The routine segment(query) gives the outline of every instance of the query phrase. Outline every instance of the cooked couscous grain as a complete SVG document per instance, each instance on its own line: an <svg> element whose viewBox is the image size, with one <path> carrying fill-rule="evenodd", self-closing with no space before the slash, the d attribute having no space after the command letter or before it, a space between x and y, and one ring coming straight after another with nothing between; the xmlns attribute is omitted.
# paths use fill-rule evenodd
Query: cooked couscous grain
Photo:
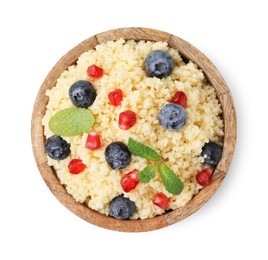
<svg viewBox="0 0 268 260"><path fill-rule="evenodd" d="M62 73L54 87L46 93L49 98L45 115L43 119L44 131L46 138L53 135L48 126L51 116L60 110L73 106L68 95L69 87L75 82L82 79L87 80L93 84L97 92L96 101L88 108L96 118L93 127L101 136L101 146L99 150L91 151L85 147L87 133L75 137L63 137L71 146L71 155L64 160L58 161L48 158L48 164L54 168L61 183L74 198L78 202L85 203L91 208L103 214L109 215L109 204L112 199L122 193L136 204L136 212L133 217L142 219L149 218L164 213L164 210L154 205L151 200L154 194L161 192L167 195L170 199L170 208L175 209L185 205L203 187L196 183L195 177L197 172L204 168L203 159L200 155L202 146L210 140L220 143L223 136L223 121L220 116L222 111L214 88L208 84L202 71L192 62L185 63L177 50L168 47L167 43L163 42L127 41L122 39L115 41L111 41L97 45L95 49L87 51L80 56L76 64L71 66ZM167 192L158 175L147 184L139 183L135 189L128 193L123 192L120 182L123 175L134 169L140 171L146 166L150 164L147 160L134 156L127 168L120 170L112 170L106 161L104 153L105 149L111 142L118 141L127 144L129 136L154 149L167 161L167 165L175 172L184 184L184 190L178 195L173 195ZM184 91L188 100L186 111L188 119L183 129L178 131L167 131L159 124L158 113L163 106L168 103L176 91ZM144 69L144 60L152 50L167 50L174 59L175 65L171 75L166 78L162 79L148 77ZM135 125L128 130L121 130L118 126L118 117L121 112L129 109L136 113L137 121ZM70 160L78 157L88 166L82 173L76 175L70 174L67 167ZM122 89L124 95L121 105L116 108L109 103L108 96L109 92L118 88ZM104 76L99 79L92 79L87 76L86 70L92 63L104 69Z"/></svg>

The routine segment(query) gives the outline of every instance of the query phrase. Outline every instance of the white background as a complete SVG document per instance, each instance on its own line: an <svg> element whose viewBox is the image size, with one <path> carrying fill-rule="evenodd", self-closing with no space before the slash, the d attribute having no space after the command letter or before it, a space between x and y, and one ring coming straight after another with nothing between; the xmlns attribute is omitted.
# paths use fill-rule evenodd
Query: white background
<svg viewBox="0 0 268 260"><path fill-rule="evenodd" d="M0 96L1 130L0 199L0 259L90 259L95 255L97 259L237 259L268 259L267 244L268 223L267 202L268 173L267 166L267 140L268 68L267 64L268 54L267 26L268 20L266 1L156 1L89 1L28 1L1 1L0 8ZM30 123L33 104L39 88L47 73L63 54L83 40L97 33L114 28L136 26L155 28L172 33L188 41L205 53L219 69L231 90L236 107L238 124L238 136L235 156L227 176L221 187L209 202L197 212L181 222L160 230L144 233L122 233L103 229L85 222L67 210L52 194L46 186L37 169L32 153L30 135Z"/></svg>

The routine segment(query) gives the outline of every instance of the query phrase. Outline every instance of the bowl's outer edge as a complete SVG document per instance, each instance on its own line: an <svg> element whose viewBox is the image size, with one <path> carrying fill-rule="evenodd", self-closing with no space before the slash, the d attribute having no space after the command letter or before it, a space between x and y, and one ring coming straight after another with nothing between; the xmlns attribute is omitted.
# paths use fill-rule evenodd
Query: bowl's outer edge
<svg viewBox="0 0 268 260"><path fill-rule="evenodd" d="M48 74L41 86L36 98L33 110L31 126L31 134L33 151L37 166L44 180L49 188L59 201L71 211L88 222L107 229L128 232L138 232L159 229L179 221L192 214L208 201L218 188L223 180L230 165L234 152L236 137L236 116L233 101L228 87L217 69L212 63L204 54L187 42L178 37L168 33L154 29L135 27L129 28L120 28L100 33L85 40L72 49L60 59ZM42 119L45 113L47 102L48 100L45 94L46 90L51 88L55 85L58 78L65 69L76 62L77 58L84 52L95 47L98 44L110 40L116 40L120 38L138 40L164 41L168 43L170 47L176 48L183 56L197 64L203 71L210 82L215 88L223 110L224 126L224 137L223 154L221 159L214 172L212 183L204 188L188 203L183 207L155 218L143 220L119 220L101 214L80 203L75 202L72 196L67 193L65 188L61 185L52 168L47 163L47 157L44 148L45 140L43 132Z"/></svg>

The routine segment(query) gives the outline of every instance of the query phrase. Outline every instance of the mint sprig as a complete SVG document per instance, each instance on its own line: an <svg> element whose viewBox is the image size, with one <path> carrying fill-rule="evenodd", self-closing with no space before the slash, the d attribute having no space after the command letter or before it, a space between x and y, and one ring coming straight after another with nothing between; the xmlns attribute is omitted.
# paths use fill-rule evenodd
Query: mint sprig
<svg viewBox="0 0 268 260"><path fill-rule="evenodd" d="M156 151L149 147L139 142L134 140L134 139L130 137L128 140L128 147L131 153L134 155L144 158L148 160L152 160L157 161L162 159L161 157Z"/></svg>
<svg viewBox="0 0 268 260"><path fill-rule="evenodd" d="M150 180L154 178L156 174L156 170L158 170L161 179L167 191L172 194L176 195L180 194L183 189L183 184L177 175L164 163L162 158L156 151L149 147L137 141L130 137L128 140L128 148L132 154L149 160L158 161L154 164L146 167L139 173L138 178L141 182L145 183L149 183Z"/></svg>
<svg viewBox="0 0 268 260"><path fill-rule="evenodd" d="M176 195L180 194L183 189L183 184L178 177L165 163L161 163L159 167L158 167L160 175L160 177L168 192L172 194Z"/></svg>
<svg viewBox="0 0 268 260"><path fill-rule="evenodd" d="M75 136L89 131L94 122L94 117L91 112L87 109L81 108L68 108L59 111L51 117L49 123L49 127L52 132L57 135L64 136Z"/></svg>
<svg viewBox="0 0 268 260"><path fill-rule="evenodd" d="M145 183L149 183L150 180L155 177L156 173L155 175L156 168L157 170L157 165L153 164L155 165L151 165L146 167L139 173L138 178L141 182Z"/></svg>

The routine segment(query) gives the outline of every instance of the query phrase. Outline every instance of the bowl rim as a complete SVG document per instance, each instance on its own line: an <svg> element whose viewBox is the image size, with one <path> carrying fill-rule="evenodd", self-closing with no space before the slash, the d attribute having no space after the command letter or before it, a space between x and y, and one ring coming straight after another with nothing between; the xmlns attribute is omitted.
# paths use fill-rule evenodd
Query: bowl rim
<svg viewBox="0 0 268 260"><path fill-rule="evenodd" d="M231 93L225 81L217 69L209 59L200 51L189 43L175 35L166 32L148 28L136 27L127 27L106 31L92 36L80 43L65 54L54 66L47 75L38 92L33 109L31 125L31 137L34 156L37 166L41 175L48 187L58 200L67 208L76 215L90 223L107 229L126 232L141 232L159 229L180 221L195 212L205 204L217 190L225 177L230 166L234 151L236 139L236 115ZM46 90L52 88L63 71L68 67L76 63L79 56L86 51L90 49L94 49L96 45L111 40L117 40L121 38L128 40L163 41L168 43L168 46L177 49L182 56L196 63L203 72L212 86L216 89L217 97L222 107L223 112L224 128L223 153L220 161L214 171L212 182L207 186L203 187L197 195L196 195L184 206L172 211L156 217L142 220L118 220L112 217L104 215L93 210L83 204L76 202L70 194L68 194L65 188L56 176L54 169L47 164L47 158L44 147L45 141L42 119L45 113L48 98L45 94Z"/></svg>

